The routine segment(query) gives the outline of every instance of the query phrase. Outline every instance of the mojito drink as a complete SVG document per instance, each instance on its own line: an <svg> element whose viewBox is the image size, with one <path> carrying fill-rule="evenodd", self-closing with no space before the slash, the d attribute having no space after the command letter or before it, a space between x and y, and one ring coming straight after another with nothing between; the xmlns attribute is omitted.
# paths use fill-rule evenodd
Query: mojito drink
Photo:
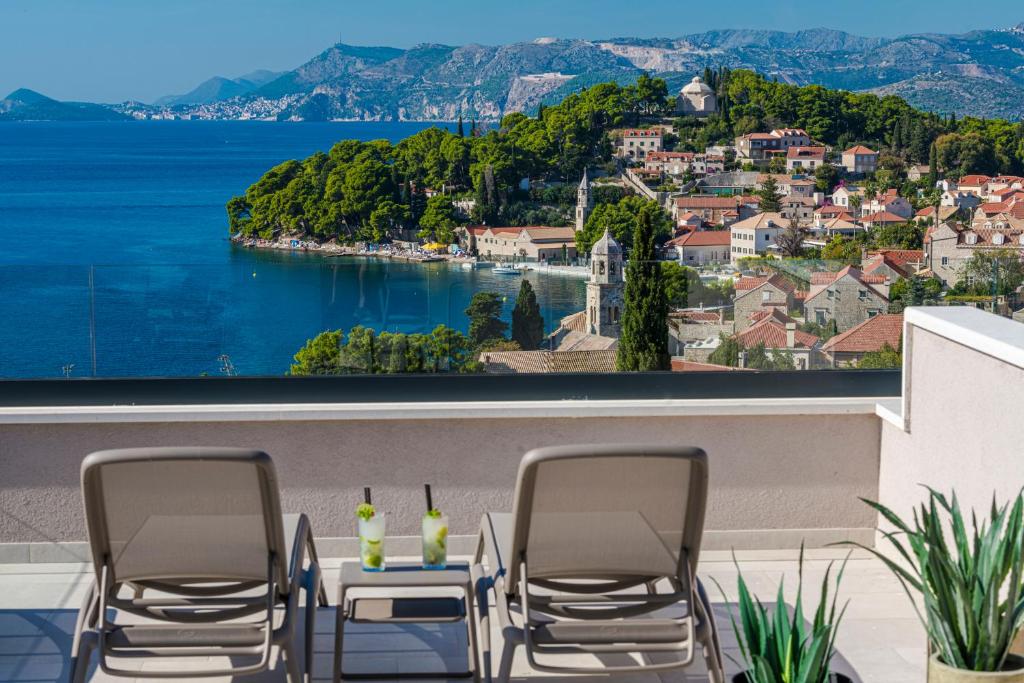
<svg viewBox="0 0 1024 683"><path fill-rule="evenodd" d="M442 569L446 568L447 552L448 518L444 516L433 516L427 513L422 520L422 543L423 567L429 569Z"/></svg>
<svg viewBox="0 0 1024 683"><path fill-rule="evenodd" d="M377 514L367 519L358 519L358 528L361 566L364 571L384 571L385 567L384 550L385 528L386 530L385 518L384 514Z"/></svg>

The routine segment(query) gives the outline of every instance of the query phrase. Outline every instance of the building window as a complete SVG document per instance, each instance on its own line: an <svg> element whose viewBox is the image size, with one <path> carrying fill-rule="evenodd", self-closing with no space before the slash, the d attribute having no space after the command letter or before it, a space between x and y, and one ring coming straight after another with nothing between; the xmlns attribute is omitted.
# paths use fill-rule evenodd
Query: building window
<svg viewBox="0 0 1024 683"><path fill-rule="evenodd" d="M942 258L941 256L941 265L944 266L948 266L948 263L949 259L947 256L943 256Z"/></svg>

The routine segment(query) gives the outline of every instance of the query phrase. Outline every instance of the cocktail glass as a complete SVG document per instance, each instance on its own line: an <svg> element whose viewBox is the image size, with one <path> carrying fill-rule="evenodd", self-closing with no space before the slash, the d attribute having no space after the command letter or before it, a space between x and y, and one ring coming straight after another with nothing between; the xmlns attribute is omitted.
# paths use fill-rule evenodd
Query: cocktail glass
<svg viewBox="0 0 1024 683"><path fill-rule="evenodd" d="M386 528L385 514L376 514L367 520L359 518L358 527L361 566L364 571L384 571L385 565L384 544Z"/></svg>
<svg viewBox="0 0 1024 683"><path fill-rule="evenodd" d="M444 516L435 517L428 514L423 517L422 524L422 544L423 566L427 569L445 569L447 561L448 518Z"/></svg>

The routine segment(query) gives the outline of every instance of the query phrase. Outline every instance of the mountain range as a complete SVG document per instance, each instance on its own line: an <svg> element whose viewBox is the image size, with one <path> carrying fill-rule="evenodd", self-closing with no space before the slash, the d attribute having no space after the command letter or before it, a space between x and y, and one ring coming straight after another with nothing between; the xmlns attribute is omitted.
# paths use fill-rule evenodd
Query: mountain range
<svg viewBox="0 0 1024 683"><path fill-rule="evenodd" d="M494 119L509 111L529 111L592 84L609 80L628 82L645 72L664 77L674 92L706 67L748 68L786 82L899 95L918 107L942 113L1016 119L1024 118L1024 23L1011 28L974 31L963 34L915 34L892 38L864 37L825 28L790 32L759 30L720 30L662 39L615 38L591 41L548 38L499 46L422 44L406 49L335 44L295 69L283 73L259 72L235 79L212 78L185 95L162 98L152 105L129 103L111 106L115 111L143 117L170 109L176 115L194 118L305 120L452 120L458 116Z"/></svg>

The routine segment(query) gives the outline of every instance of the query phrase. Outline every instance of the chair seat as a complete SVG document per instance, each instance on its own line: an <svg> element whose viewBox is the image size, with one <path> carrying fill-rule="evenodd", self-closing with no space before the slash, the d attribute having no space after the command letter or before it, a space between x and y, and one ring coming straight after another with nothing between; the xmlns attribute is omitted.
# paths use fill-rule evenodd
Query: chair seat
<svg viewBox="0 0 1024 683"><path fill-rule="evenodd" d="M165 625L122 626L112 629L106 637L108 647L116 649L138 649L192 647L214 648L221 647L245 647L262 645L265 639L265 632L261 625L236 624L232 625L197 625L193 626Z"/></svg>
<svg viewBox="0 0 1024 683"><path fill-rule="evenodd" d="M531 630L531 639L539 645L596 645L634 643L685 643L690 637L690 630L686 622L679 622L668 619L632 619L628 620L579 622L573 621L556 621L535 625Z"/></svg>

